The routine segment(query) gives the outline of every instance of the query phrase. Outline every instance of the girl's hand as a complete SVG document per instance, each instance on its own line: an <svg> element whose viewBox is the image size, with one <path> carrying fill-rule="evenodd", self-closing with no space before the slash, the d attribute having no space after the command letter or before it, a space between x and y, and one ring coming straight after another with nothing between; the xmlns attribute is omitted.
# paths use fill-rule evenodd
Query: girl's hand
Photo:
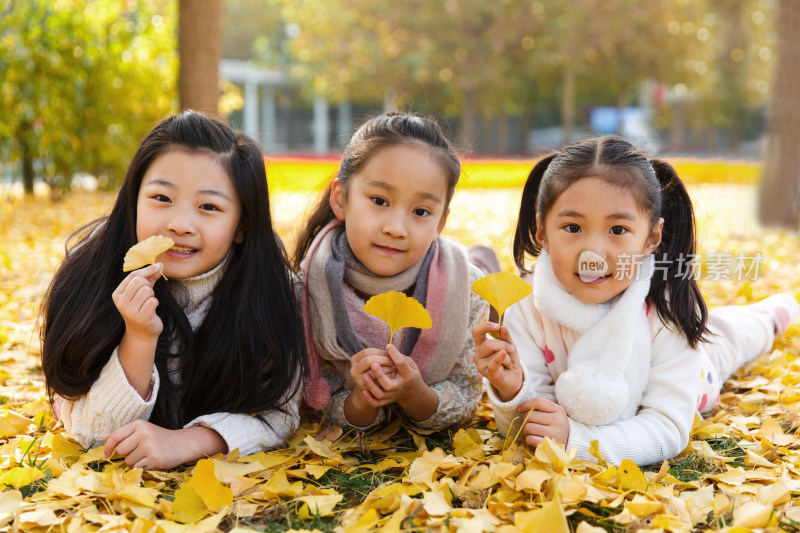
<svg viewBox="0 0 800 533"><path fill-rule="evenodd" d="M374 348L367 348L354 355L351 359L350 375L354 382L356 388L366 390L366 383L364 380L364 376L374 377L372 366L378 364L387 375L394 375L397 370L393 361L387 354L385 350Z"/></svg>
<svg viewBox="0 0 800 533"><path fill-rule="evenodd" d="M475 354L473 359L480 374L487 378L494 387L500 400L506 402L514 398L519 392L523 382L523 374L516 348L507 328L491 322L482 322L474 326L473 335L476 346ZM487 333L499 332L499 338L487 337Z"/></svg>
<svg viewBox="0 0 800 533"><path fill-rule="evenodd" d="M344 404L345 417L349 423L358 426L367 426L373 423L378 413L377 408L381 405L374 405L368 401L369 394L366 388L365 377L369 379L372 375L372 365L385 368L388 373L392 374L396 372L395 366L384 350L373 348L367 348L354 355L351 359L350 375L354 383L354 387Z"/></svg>
<svg viewBox="0 0 800 533"><path fill-rule="evenodd" d="M163 323L155 312L158 302L154 295L153 286L161 275L162 264L156 263L132 272L124 279L113 293L112 298L125 323L127 333L142 338L152 339L158 337L163 329Z"/></svg>
<svg viewBox="0 0 800 533"><path fill-rule="evenodd" d="M102 437L105 442L104 457L109 458L114 451L125 457L125 463L134 468L153 469L169 469L193 460L227 451L227 445L220 435L212 429L202 426L195 426L178 430L169 430L144 420L137 420L122 427L110 434Z"/></svg>
<svg viewBox="0 0 800 533"><path fill-rule="evenodd" d="M368 375L363 376L367 386L365 397L370 404L376 407L392 403L396 403L401 407L413 418L417 420L426 420L438 409L439 397L424 381L417 365L413 359L400 353L394 345L388 345L386 351L396 367L396 374L392 376L386 373L381 365L373 364L372 371L374 378Z"/></svg>
<svg viewBox="0 0 800 533"><path fill-rule="evenodd" d="M559 443L566 445L569 437L569 419L563 407L549 400L542 398L536 398L523 402L518 408L518 412L525 414L531 411L523 427L523 433L527 444L534 447L543 441L544 437L547 436Z"/></svg>

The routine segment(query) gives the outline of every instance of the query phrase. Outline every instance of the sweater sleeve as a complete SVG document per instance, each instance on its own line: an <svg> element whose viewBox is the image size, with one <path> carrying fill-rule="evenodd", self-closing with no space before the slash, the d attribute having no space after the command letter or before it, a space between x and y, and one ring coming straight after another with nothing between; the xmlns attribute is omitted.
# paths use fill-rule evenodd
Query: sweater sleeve
<svg viewBox="0 0 800 533"><path fill-rule="evenodd" d="M88 448L102 443L102 436L136 420L150 418L159 389L159 376L154 364L151 376L151 391L147 399L143 399L128 381L118 355L118 348L115 348L99 376L85 395L75 400L64 400L60 408L60 416L66 431L82 445Z"/></svg>
<svg viewBox="0 0 800 533"><path fill-rule="evenodd" d="M454 425L463 425L471 420L478 406L482 396L482 380L473 361L475 346L472 330L475 325L488 319L489 309L488 303L475 293L470 292L470 311L465 343L462 351L459 355L453 368L447 378L429 386L439 396L439 403L436 411L428 419L417 421L406 418L411 424L424 429L440 429ZM479 279L484 275L475 267L470 264L470 288L473 281Z"/></svg>
<svg viewBox="0 0 800 533"><path fill-rule="evenodd" d="M498 430L505 436L515 436L519 432L522 416L517 410L520 404L532 398L541 397L555 402L553 379L545 362L543 348L544 343L541 328L536 320L532 310L532 294L520 302L510 307L505 313L504 322L517 349L523 372L523 382L519 391L515 397L506 402L500 401L495 389L488 380L484 378L484 386L492 406Z"/></svg>
<svg viewBox="0 0 800 533"><path fill-rule="evenodd" d="M684 337L662 326L653 341L651 366L646 388L637 413L631 417L600 426L589 426L570 420L570 433L567 448L577 448L577 458L591 459L588 449L593 440L598 440L600 451L606 461L618 465L624 459L630 459L639 465L647 465L670 459L681 453L689 443L697 399L697 385L699 381L699 359L695 350L688 347Z"/></svg>
<svg viewBox="0 0 800 533"><path fill-rule="evenodd" d="M299 427L299 406L302 396L302 388L298 387L297 391L284 405L283 411L275 410L262 412L259 416L235 413L214 413L200 416L185 425L185 428L200 425L213 429L226 441L228 452L238 449L241 456L249 455L284 444L292 433Z"/></svg>

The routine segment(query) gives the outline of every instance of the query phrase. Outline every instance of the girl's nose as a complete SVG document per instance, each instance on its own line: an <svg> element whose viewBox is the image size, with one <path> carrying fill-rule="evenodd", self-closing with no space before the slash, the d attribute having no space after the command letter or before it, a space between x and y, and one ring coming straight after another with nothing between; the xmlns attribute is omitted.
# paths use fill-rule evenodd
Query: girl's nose
<svg viewBox="0 0 800 533"><path fill-rule="evenodd" d="M407 235L407 230L405 220L405 218L399 213L388 214L384 221L383 232L393 238L405 238Z"/></svg>
<svg viewBox="0 0 800 533"><path fill-rule="evenodd" d="M195 231L195 226L193 218L190 214L181 212L182 213L177 213L168 221L167 228L168 231L177 235L182 235L193 234Z"/></svg>

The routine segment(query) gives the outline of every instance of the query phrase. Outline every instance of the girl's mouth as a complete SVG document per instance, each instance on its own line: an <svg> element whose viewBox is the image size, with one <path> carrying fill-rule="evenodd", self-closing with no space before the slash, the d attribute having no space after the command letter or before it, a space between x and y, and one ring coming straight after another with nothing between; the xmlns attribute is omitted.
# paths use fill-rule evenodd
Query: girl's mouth
<svg viewBox="0 0 800 533"><path fill-rule="evenodd" d="M168 254L177 257L186 257L191 255L197 252L197 249L181 246L175 245L167 251Z"/></svg>
<svg viewBox="0 0 800 533"><path fill-rule="evenodd" d="M393 255L401 253L401 250L389 247L381 246L376 244L376 248L380 251L387 254Z"/></svg>
<svg viewBox="0 0 800 533"><path fill-rule="evenodd" d="M585 275L577 275L581 282L587 285L598 285L604 283L607 279L611 277L611 274L597 277L590 277Z"/></svg>

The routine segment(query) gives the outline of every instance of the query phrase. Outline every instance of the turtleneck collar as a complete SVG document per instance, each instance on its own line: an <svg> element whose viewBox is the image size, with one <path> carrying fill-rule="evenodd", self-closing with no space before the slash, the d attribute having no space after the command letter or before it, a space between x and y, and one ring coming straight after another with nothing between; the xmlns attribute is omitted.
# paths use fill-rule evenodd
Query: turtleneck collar
<svg viewBox="0 0 800 533"><path fill-rule="evenodd" d="M186 293L188 297L188 303L184 306L184 310L187 316L191 316L202 307L210 301L210 297L220 280L225 270L231 254L229 254L217 265L207 272L188 278L175 280L186 289Z"/></svg>

